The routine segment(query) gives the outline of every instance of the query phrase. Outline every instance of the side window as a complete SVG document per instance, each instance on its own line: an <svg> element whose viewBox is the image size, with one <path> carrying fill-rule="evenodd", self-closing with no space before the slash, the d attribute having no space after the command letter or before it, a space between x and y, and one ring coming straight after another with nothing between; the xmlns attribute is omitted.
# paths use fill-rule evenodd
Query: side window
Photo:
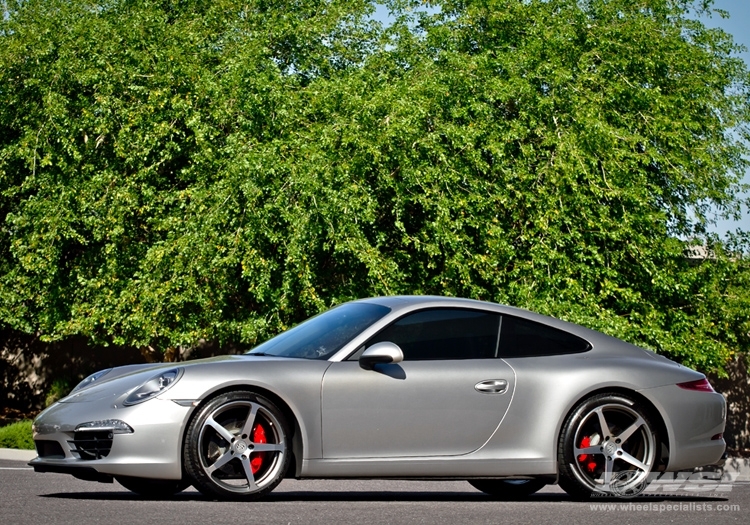
<svg viewBox="0 0 750 525"><path fill-rule="evenodd" d="M367 347L378 342L389 341L398 345L403 351L405 361L424 360L442 360L494 358L496 354L500 315L495 313L463 309L429 309L408 314L387 327L367 343Z"/></svg>
<svg viewBox="0 0 750 525"><path fill-rule="evenodd" d="M591 345L585 340L564 331L539 323L520 318L509 316L503 316L501 328L498 357L522 357L559 355L586 352L591 349Z"/></svg>

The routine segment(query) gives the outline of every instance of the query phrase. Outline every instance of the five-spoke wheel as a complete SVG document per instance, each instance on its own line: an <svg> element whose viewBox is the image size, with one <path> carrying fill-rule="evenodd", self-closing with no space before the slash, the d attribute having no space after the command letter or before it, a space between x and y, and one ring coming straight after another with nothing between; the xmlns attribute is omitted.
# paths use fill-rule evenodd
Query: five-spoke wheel
<svg viewBox="0 0 750 525"><path fill-rule="evenodd" d="M268 493L282 480L289 463L289 434L284 417L272 402L261 396L249 392L239 391L219 395L202 407L192 421L186 434L184 451L185 457L185 469L194 481L194 485L203 493L213 497L241 499L255 499Z"/></svg>
<svg viewBox="0 0 750 525"><path fill-rule="evenodd" d="M625 496L637 494L645 487L658 459L657 450L658 441L654 426L650 421L647 411L640 407L633 399L619 394L601 394L590 398L579 404L566 421L561 435L558 452L560 474L559 485L573 497L584 498L596 493L612 496Z"/></svg>

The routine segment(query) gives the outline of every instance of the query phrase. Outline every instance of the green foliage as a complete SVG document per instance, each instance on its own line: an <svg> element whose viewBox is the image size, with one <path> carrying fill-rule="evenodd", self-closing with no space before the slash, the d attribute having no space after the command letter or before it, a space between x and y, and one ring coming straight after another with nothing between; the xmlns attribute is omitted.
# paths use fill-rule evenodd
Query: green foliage
<svg viewBox="0 0 750 525"><path fill-rule="evenodd" d="M7 448L31 450L35 448L32 436L32 420L25 420L0 427L0 448Z"/></svg>
<svg viewBox="0 0 750 525"><path fill-rule="evenodd" d="M68 380L59 378L54 380L50 389L45 399L45 406L49 406L68 395L72 388Z"/></svg>
<svg viewBox="0 0 750 525"><path fill-rule="evenodd" d="M253 344L330 305L357 297L402 293L457 295L498 301L569 319L654 349L705 370L718 370L734 352L748 352L748 263L730 246L704 234L711 209L738 214L741 176L747 168L750 77L729 35L688 18L689 10L711 2L680 0L533 0L435 1L430 12L420 12L422 1L392 1L396 22L387 28L370 19L374 4L366 0L236 1L26 0L8 4L0 35L0 323L54 340L80 333L97 342L166 348L207 339ZM686 244L709 244L717 258L693 266L683 257Z"/></svg>

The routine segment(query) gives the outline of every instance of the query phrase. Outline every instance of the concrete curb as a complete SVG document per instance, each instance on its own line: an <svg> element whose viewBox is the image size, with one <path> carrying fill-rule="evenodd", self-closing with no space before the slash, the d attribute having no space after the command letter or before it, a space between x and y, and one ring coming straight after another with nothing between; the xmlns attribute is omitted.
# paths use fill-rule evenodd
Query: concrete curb
<svg viewBox="0 0 750 525"><path fill-rule="evenodd" d="M8 449L0 448L0 460L23 461L27 462L37 457L36 451L32 450Z"/></svg>
<svg viewBox="0 0 750 525"><path fill-rule="evenodd" d="M750 482L750 458L727 458L723 467L723 472L722 479L726 479L735 482Z"/></svg>

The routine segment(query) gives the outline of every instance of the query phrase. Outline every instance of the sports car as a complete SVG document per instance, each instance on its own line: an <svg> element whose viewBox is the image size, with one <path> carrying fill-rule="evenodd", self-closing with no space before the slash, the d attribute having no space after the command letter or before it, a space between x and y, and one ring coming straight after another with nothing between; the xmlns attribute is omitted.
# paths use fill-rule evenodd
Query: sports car
<svg viewBox="0 0 750 525"><path fill-rule="evenodd" d="M67 473L84 480L118 483L145 497L166 497L192 485L210 498L254 500L272 491L284 477L317 478L459 479L497 498L521 498L555 482L575 498L630 494L661 472L685 470L718 462L724 451L725 402L703 375L657 354L584 327L512 307L466 299L416 296L368 298L343 304L307 320L245 353L179 363L140 364L99 371L82 381L71 394L43 411L32 424L38 457L29 463L38 472Z"/></svg>

